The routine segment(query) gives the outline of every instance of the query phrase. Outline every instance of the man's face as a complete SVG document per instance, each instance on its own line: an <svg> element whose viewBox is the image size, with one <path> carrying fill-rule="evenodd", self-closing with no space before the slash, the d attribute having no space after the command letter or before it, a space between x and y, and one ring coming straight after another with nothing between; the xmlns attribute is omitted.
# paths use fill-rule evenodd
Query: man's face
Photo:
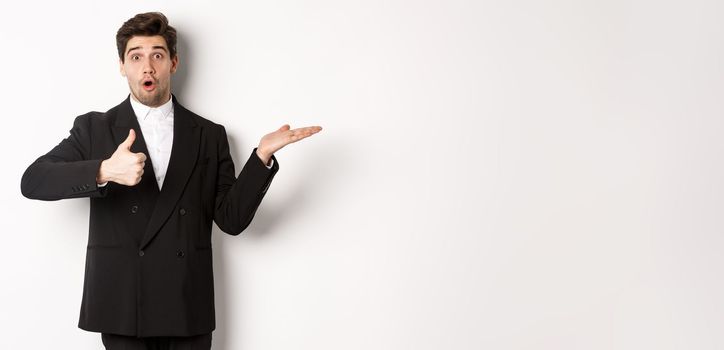
<svg viewBox="0 0 724 350"><path fill-rule="evenodd" d="M153 107L157 107L165 103L170 99L171 75L176 71L178 63L178 55L171 60L165 39L161 36L134 36L127 43L124 55L125 61L119 61L121 74L126 77L132 94L142 104Z"/></svg>

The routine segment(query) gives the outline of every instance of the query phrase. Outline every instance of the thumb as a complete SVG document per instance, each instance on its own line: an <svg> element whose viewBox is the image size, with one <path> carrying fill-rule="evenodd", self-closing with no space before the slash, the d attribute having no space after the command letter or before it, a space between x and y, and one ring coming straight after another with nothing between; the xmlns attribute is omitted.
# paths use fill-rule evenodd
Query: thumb
<svg viewBox="0 0 724 350"><path fill-rule="evenodd" d="M123 148L130 151L130 149L135 140L136 137L134 129L130 129L129 134L126 140L123 141L119 146L119 148Z"/></svg>
<svg viewBox="0 0 724 350"><path fill-rule="evenodd" d="M288 124L286 124L282 126L278 131L286 131L290 129L290 125Z"/></svg>

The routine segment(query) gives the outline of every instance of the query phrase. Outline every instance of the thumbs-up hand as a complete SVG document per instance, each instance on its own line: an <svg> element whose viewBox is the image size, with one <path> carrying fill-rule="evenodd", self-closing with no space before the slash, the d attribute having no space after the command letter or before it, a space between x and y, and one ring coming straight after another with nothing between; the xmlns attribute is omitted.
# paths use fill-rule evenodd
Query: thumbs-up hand
<svg viewBox="0 0 724 350"><path fill-rule="evenodd" d="M111 181L128 186L133 186L139 183L144 172L145 161L147 158L145 154L141 153L134 153L130 151L131 147L135 140L136 136L135 131L131 129L128 136L117 148L110 158L103 161L99 170L97 177L97 183L101 184L106 182Z"/></svg>

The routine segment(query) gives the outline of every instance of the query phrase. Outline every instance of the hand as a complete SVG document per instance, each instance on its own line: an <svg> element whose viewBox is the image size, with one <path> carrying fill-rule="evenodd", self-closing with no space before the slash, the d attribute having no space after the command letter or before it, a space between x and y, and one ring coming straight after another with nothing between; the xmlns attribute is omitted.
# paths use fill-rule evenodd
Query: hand
<svg viewBox="0 0 724 350"><path fill-rule="evenodd" d="M139 183L144 172L145 161L147 158L145 154L141 153L132 153L130 149L136 137L135 132L132 128L126 140L121 143L111 157L102 162L97 177L97 183L101 184L106 182L111 181L128 186L133 186Z"/></svg>
<svg viewBox="0 0 724 350"><path fill-rule="evenodd" d="M296 142L312 135L323 129L319 126L304 127L290 130L290 125L286 124L277 130L262 137L256 152L260 159L266 164L268 164L271 157L274 153L288 144Z"/></svg>

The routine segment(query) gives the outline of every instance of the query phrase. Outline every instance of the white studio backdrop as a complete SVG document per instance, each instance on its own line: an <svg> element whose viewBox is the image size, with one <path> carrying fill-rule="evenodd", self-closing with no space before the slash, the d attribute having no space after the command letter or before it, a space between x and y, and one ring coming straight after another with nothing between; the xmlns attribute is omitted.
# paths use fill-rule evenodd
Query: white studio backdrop
<svg viewBox="0 0 724 350"><path fill-rule="evenodd" d="M135 13L161 10L179 31L180 68L172 90L186 107L226 127L238 171L261 136L287 122L293 126L323 125L323 132L277 153L281 168L249 229L236 238L214 230L217 323L213 349L234 350L342 349L427 350L452 349L724 349L724 214L724 98L724 3L717 1L534 1L289 0L248 2L149 1L139 2L17 2L0 4L2 143L2 237L0 305L1 349L101 349L100 335L77 329L87 240L88 202L84 199L47 202L27 200L20 195L20 178L27 165L66 137L75 117L92 110L105 111L126 98L129 89L118 71L114 32Z"/></svg>

